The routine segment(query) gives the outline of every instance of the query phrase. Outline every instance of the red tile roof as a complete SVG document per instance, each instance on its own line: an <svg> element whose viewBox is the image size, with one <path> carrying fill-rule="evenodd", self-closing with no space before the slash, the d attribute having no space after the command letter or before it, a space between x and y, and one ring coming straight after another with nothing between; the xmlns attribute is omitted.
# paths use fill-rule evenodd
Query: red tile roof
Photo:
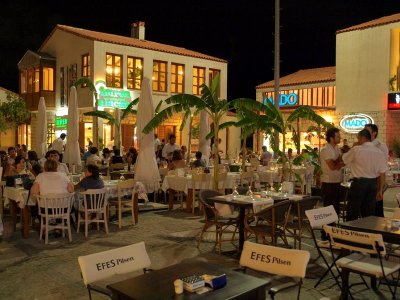
<svg viewBox="0 0 400 300"><path fill-rule="evenodd" d="M363 23L360 24L336 31L336 34L346 32L365 29L378 26L385 25L392 23L400 22L400 12L399 14L395 14L393 15L387 16L373 20Z"/></svg>
<svg viewBox="0 0 400 300"><path fill-rule="evenodd" d="M296 72L280 78L280 86L287 86L296 85L317 83L335 81L335 66L331 67L327 67L310 69L300 70ZM269 88L274 87L274 80L261 84L257 86L256 85L256 89Z"/></svg>
<svg viewBox="0 0 400 300"><path fill-rule="evenodd" d="M163 52L180 55L210 60L227 63L227 61L222 59L179 47L138 39L130 37L122 36L106 33L99 32L63 25L58 24L53 30L41 46L39 52L56 30L61 30L75 35L84 38L92 40L97 41L128 46Z"/></svg>

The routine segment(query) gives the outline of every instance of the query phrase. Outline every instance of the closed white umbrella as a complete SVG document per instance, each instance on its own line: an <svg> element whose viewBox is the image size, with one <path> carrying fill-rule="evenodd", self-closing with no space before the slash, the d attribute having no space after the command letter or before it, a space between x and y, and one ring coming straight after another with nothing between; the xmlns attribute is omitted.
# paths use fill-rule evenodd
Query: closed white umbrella
<svg viewBox="0 0 400 300"><path fill-rule="evenodd" d="M201 111L200 113L199 138L199 151L202 152L203 156L206 160L208 164L208 162L210 155L210 140L205 139L207 135L210 131L210 128L208 120L208 115L206 111Z"/></svg>
<svg viewBox="0 0 400 300"><path fill-rule="evenodd" d="M79 144L78 140L79 138L79 130L78 126L79 122L78 103L77 98L77 92L75 86L72 86L70 90L70 95L68 107L68 114L67 135L67 139L66 146L63 158L63 162L68 163L71 171L75 171L72 166L81 166L81 160Z"/></svg>
<svg viewBox="0 0 400 300"><path fill-rule="evenodd" d="M45 156L47 148L47 123L46 108L45 101L44 97L40 97L38 108L37 123L37 137L36 146L38 157L41 158Z"/></svg>
<svg viewBox="0 0 400 300"><path fill-rule="evenodd" d="M144 77L141 87L141 93L137 111L137 132L139 148L139 154L136 162L135 175L135 179L143 183L148 193L157 192L160 186L160 177L156 159L154 149L154 130L146 134L141 133L143 129L154 116L154 109L151 89L150 86L150 80L146 77Z"/></svg>

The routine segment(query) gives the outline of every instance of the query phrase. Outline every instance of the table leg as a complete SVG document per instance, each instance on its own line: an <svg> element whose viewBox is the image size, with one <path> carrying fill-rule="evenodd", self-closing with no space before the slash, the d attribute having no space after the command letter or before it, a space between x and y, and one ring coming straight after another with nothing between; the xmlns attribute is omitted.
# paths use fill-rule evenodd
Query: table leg
<svg viewBox="0 0 400 300"><path fill-rule="evenodd" d="M133 202L134 208L133 207L134 211L134 214L135 224L139 223L138 222L138 211L139 213L138 208L138 193L135 193L134 196L134 204Z"/></svg>
<svg viewBox="0 0 400 300"><path fill-rule="evenodd" d="M349 271L345 269L342 269L341 273L342 281L342 290L341 299L343 300L347 300L348 298L349 288L348 283L349 285Z"/></svg>
<svg viewBox="0 0 400 300"><path fill-rule="evenodd" d="M22 218L22 230L23 238L27 239L28 237L29 239L29 221L30 215L29 208L25 206L22 210L21 212Z"/></svg>
<svg viewBox="0 0 400 300"><path fill-rule="evenodd" d="M173 209L174 199L175 191L171 189L168 190L169 194L169 210L172 210Z"/></svg>
<svg viewBox="0 0 400 300"><path fill-rule="evenodd" d="M17 206L18 208L16 201L14 201L10 199L10 212L13 222L14 232L16 228L17 218Z"/></svg>
<svg viewBox="0 0 400 300"><path fill-rule="evenodd" d="M243 249L244 239L244 223L245 211L245 207L240 207L239 212L239 252L241 253Z"/></svg>
<svg viewBox="0 0 400 300"><path fill-rule="evenodd" d="M192 212L193 196L193 191L192 189L188 189L188 193L186 199L186 212L192 213L190 212Z"/></svg>

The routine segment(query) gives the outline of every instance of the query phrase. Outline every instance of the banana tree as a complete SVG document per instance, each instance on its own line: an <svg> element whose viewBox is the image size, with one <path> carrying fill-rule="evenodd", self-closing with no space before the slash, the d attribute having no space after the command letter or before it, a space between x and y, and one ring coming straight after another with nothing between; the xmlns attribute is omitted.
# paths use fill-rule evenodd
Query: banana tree
<svg viewBox="0 0 400 300"><path fill-rule="evenodd" d="M176 113L186 112L188 108L192 108L197 111L205 110L209 116L214 125L214 135L217 139L220 128L221 120L226 113L234 109L234 103L240 101L250 101L255 102L254 100L241 98L230 101L218 99L217 93L220 81L220 77L218 74L213 80L210 86L203 84L201 87L201 97L185 93L174 95L164 100L169 106L158 113L146 126L143 130L143 133L148 133L160 125L166 120ZM214 189L218 189L218 147L214 147L214 176L213 185Z"/></svg>
<svg viewBox="0 0 400 300"><path fill-rule="evenodd" d="M119 150L120 148L121 150L121 139L120 141L121 125L122 121L130 114L131 114L137 115L137 111L135 109L131 108L139 103L139 98L135 98L123 111L123 112L122 116L118 117L119 116L115 117L113 115L108 112L104 111L99 111L97 110L84 113L84 115L88 116L92 116L98 118L98 117L107 120L110 124L114 125L116 130L115 135L115 143Z"/></svg>

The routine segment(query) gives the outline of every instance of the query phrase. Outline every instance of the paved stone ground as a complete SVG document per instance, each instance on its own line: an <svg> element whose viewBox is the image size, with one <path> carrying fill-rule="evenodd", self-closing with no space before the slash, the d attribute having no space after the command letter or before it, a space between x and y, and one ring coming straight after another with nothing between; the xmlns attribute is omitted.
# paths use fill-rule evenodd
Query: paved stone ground
<svg viewBox="0 0 400 300"><path fill-rule="evenodd" d="M77 260L78 256L102 251L141 241L145 241L152 263L152 268L157 269L177 263L187 258L194 257L213 250L213 242L203 242L199 251L196 238L202 226L202 217L186 213L178 209L170 211L158 211L141 213L138 225L132 226L128 225L131 217L127 214L124 220L126 226L120 231L114 223L110 227L111 231L108 235L101 231L90 230L87 240L82 233L78 234L73 233L73 242L69 243L67 239L59 238L50 238L50 244L45 246L44 241L39 241L37 232L32 231L29 239L22 239L17 231L10 240L3 240L0 244L0 299L88 299L87 293L82 281ZM324 297L331 299L339 299L340 292L332 280L327 280L316 289L312 288L325 269L311 261L309 265L307 274L302 291L302 299L320 299ZM360 285L353 289L353 295L355 299L381 299L390 298L385 286L380 287L381 294L377 294L364 286ZM276 299L296 299L296 291L292 289L277 296ZM311 240L306 240L302 249L310 250L312 259L317 256ZM233 246L228 243L223 245L223 250L233 250ZM352 276L350 282L358 282L360 277ZM97 293L94 299L106 299ZM393 199L393 190L386 196ZM238 266L235 262L232 268Z"/></svg>

